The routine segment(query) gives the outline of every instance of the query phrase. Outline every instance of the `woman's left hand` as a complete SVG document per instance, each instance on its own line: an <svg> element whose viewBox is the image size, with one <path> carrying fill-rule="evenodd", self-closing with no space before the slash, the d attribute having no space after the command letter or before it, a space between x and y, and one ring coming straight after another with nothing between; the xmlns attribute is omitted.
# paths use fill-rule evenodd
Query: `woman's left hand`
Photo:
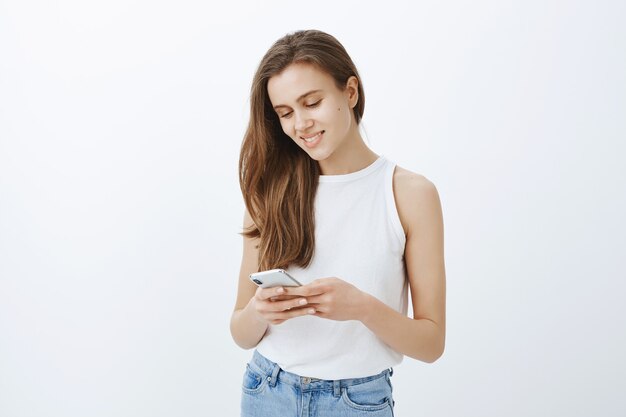
<svg viewBox="0 0 626 417"><path fill-rule="evenodd" d="M368 294L360 290L353 285L337 277L323 278L317 279L306 285L295 287L284 287L285 294L302 296L306 297L309 306L314 307L316 311L315 316L339 321L352 320L360 320L367 306L367 298Z"/></svg>

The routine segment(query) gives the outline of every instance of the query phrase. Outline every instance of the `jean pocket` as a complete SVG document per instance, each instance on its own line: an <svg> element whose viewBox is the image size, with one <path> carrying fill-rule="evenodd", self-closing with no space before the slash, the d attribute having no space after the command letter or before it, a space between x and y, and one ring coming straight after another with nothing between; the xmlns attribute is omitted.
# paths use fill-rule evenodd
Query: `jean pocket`
<svg viewBox="0 0 626 417"><path fill-rule="evenodd" d="M342 389L342 398L345 403L352 408L363 411L376 411L391 407L392 395L390 386L386 378L382 377L374 380L359 384L346 387Z"/></svg>
<svg viewBox="0 0 626 417"><path fill-rule="evenodd" d="M243 378L242 387L243 392L250 394L255 394L261 392L264 388L267 382L266 378L261 374L252 369L248 363L246 367Z"/></svg>

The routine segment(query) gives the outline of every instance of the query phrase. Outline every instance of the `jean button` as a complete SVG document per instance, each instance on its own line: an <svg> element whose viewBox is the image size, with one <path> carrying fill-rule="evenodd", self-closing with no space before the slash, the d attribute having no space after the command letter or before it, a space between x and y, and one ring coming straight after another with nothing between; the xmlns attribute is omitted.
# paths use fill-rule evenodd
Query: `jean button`
<svg viewBox="0 0 626 417"><path fill-rule="evenodd" d="M303 379L303 383L305 384L309 384L311 382L311 378L308 377L304 377Z"/></svg>

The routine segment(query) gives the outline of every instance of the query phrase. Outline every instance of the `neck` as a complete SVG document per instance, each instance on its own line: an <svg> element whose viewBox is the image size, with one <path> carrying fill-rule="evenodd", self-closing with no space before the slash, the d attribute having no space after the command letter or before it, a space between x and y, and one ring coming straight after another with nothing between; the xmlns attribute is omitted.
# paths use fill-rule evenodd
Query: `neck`
<svg viewBox="0 0 626 417"><path fill-rule="evenodd" d="M379 156L366 146L357 127L352 134L347 137L343 145L337 149L326 159L318 161L322 175L343 175L358 171L365 168L373 163Z"/></svg>

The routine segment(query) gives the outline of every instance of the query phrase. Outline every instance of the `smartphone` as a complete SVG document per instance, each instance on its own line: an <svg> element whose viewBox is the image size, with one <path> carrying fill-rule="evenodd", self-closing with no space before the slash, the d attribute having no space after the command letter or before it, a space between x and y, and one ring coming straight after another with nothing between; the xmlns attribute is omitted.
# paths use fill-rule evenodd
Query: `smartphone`
<svg viewBox="0 0 626 417"><path fill-rule="evenodd" d="M250 274L250 280L260 287L264 288L268 288L280 286L299 286L303 285L281 268L260 272Z"/></svg>

